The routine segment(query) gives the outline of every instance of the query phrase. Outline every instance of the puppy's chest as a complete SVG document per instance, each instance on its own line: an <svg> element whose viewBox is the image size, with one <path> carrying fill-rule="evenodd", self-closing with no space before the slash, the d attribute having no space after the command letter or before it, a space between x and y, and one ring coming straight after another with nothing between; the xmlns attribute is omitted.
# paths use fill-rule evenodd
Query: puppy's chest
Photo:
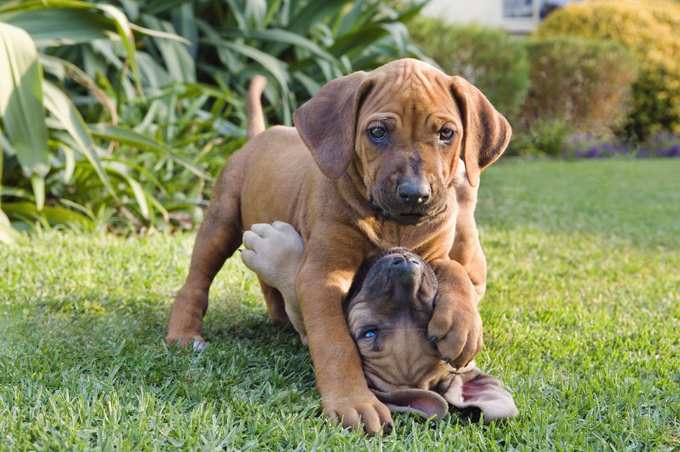
<svg viewBox="0 0 680 452"><path fill-rule="evenodd" d="M381 221L377 221L373 219L362 219L356 224L359 228L375 248L374 252L376 256L388 249L397 247L401 247L413 250L417 250L427 246L427 245L437 233L438 228L427 225L412 227L401 227L390 222Z"/></svg>

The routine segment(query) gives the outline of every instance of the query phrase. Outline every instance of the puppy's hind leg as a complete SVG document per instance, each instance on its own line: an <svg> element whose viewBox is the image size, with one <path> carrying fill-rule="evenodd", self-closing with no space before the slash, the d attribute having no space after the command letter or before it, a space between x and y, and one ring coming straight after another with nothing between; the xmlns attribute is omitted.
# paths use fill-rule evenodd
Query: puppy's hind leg
<svg viewBox="0 0 680 452"><path fill-rule="evenodd" d="M195 349L204 349L206 344L202 337L203 318L207 310L210 285L228 257L232 255L241 244L242 232L239 191L242 177L236 170L230 171L227 165L220 175L205 218L200 227L193 250L189 274L185 283L175 298L168 327L166 340L171 344L178 342L181 348L193 341Z"/></svg>
<svg viewBox="0 0 680 452"><path fill-rule="evenodd" d="M258 280L266 302L269 315L273 323L291 323L286 312L284 298L278 289L269 285L258 276Z"/></svg>

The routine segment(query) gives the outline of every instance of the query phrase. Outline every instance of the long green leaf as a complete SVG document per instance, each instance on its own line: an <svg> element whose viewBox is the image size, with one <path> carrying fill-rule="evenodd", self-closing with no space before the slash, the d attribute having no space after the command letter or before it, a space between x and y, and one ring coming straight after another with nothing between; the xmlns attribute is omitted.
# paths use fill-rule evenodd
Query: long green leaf
<svg viewBox="0 0 680 452"><path fill-rule="evenodd" d="M110 158L112 159L105 159L106 162L115 162L120 163L136 170L153 183L164 196L168 196L167 190L165 188L152 173L143 167L127 160L123 159Z"/></svg>
<svg viewBox="0 0 680 452"><path fill-rule="evenodd" d="M187 45L190 45L187 49L193 59L196 59L198 51L198 37L193 5L192 3L185 3L180 6L172 10L171 15L173 24L178 34L187 40Z"/></svg>
<svg viewBox="0 0 680 452"><path fill-rule="evenodd" d="M36 207L38 211L42 211L45 203L45 178L37 173L33 173L30 177L32 188L35 195L36 203Z"/></svg>
<svg viewBox="0 0 680 452"><path fill-rule="evenodd" d="M362 14L362 10L366 0L356 0L351 10L345 15L340 17L340 22L337 28L334 30L336 35L340 36L349 32Z"/></svg>
<svg viewBox="0 0 680 452"><path fill-rule="evenodd" d="M214 178L197 167L190 162L176 154L173 149L166 145L158 142L147 136L122 127L103 124L92 124L88 126L90 133L94 136L128 145L139 149L151 151L161 156L166 157L178 163L196 175L210 181L214 180Z"/></svg>
<svg viewBox="0 0 680 452"><path fill-rule="evenodd" d="M121 37L128 56L128 59L130 63L130 69L132 70L140 97L144 100L144 95L141 83L141 78L136 58L136 49L134 37L130 24L125 14L113 6L104 4L98 4L97 7L106 12L114 19L118 32Z"/></svg>
<svg viewBox="0 0 680 452"><path fill-rule="evenodd" d="M142 27L132 23L129 23L130 28L134 31L144 35L156 38L161 38L179 42L188 46L193 46L192 41L189 40L172 32L172 33Z"/></svg>
<svg viewBox="0 0 680 452"><path fill-rule="evenodd" d="M267 29L269 30L250 31L245 34L237 31L229 30L220 32L226 37L239 37L250 38L279 43L283 43L293 45L303 49L307 50L313 54L337 64L337 59L328 52L324 50L317 44L301 35L284 30L278 29ZM275 54L278 54L278 51L271 51Z"/></svg>
<svg viewBox="0 0 680 452"><path fill-rule="evenodd" d="M162 54L164 62L169 72L175 80L185 83L196 83L196 74L194 61L187 49L185 45L178 42L160 38L154 38L154 42ZM160 20L152 16L143 15L146 24L151 28L155 30L160 30L174 34L175 30L171 23Z"/></svg>
<svg viewBox="0 0 680 452"><path fill-rule="evenodd" d="M125 175L122 175L125 179L132 190L139 206L141 212L144 219L149 219L149 208L147 200L146 195L141 185L135 180L129 176Z"/></svg>
<svg viewBox="0 0 680 452"><path fill-rule="evenodd" d="M227 48L254 60L258 62L274 76L282 87L287 87L289 80L289 75L287 71L287 64L276 58L253 47L247 45L220 39L207 39L202 41L215 46Z"/></svg>
<svg viewBox="0 0 680 452"><path fill-rule="evenodd" d="M0 140L0 241L6 244L10 244L15 242L16 236L13 236L13 232L17 232L11 228L11 224L7 216L2 209L2 194L1 196L2 185L3 163L4 155L2 141L4 140Z"/></svg>
<svg viewBox="0 0 680 452"><path fill-rule="evenodd" d="M2 178L4 171L3 172L4 166L4 149L3 142L4 140L2 136L2 130L0 127L0 193L2 189ZM8 225L9 221L1 209L2 205L2 196L0 195L0 224Z"/></svg>
<svg viewBox="0 0 680 452"><path fill-rule="evenodd" d="M88 218L74 211L59 207L45 206L42 211L38 211L34 204L25 202L19 202L17 203L5 203L2 208L7 214L16 218L41 218L46 219L51 225L60 224L65 224L74 223L83 225L90 229L94 227L93 222Z"/></svg>
<svg viewBox="0 0 680 452"><path fill-rule="evenodd" d="M49 156L46 125L43 107L42 73L38 60L37 50L29 36L24 30L10 25L0 23L0 116L6 133L15 150L20 164L25 175L29 176L35 173L44 177L49 172Z"/></svg>
<svg viewBox="0 0 680 452"><path fill-rule="evenodd" d="M329 17L336 16L347 2L347 0L328 0L324 1L314 1L310 2L298 11L296 16L292 19L287 29L293 32L303 34L307 32L315 22L322 22Z"/></svg>
<svg viewBox="0 0 680 452"><path fill-rule="evenodd" d="M116 125L118 121L116 106L112 99L107 95L87 73L74 64L68 61L50 55L40 54L39 61L45 70L46 64L61 69L66 74L72 77L76 82L85 87L91 92L98 101L108 109L111 116L111 121Z"/></svg>
<svg viewBox="0 0 680 452"><path fill-rule="evenodd" d="M95 145L86 125L79 112L65 94L55 86L49 82L45 81L43 87L45 94L45 106L71 137L77 146L76 150L83 154L90 162L110 194L117 200L117 195L102 166L95 151Z"/></svg>
<svg viewBox="0 0 680 452"><path fill-rule="evenodd" d="M91 10L62 8L45 9L19 10L0 15L0 21L19 27L25 30L39 47L51 46L68 45L89 42L95 39L109 39L111 32L117 31L112 21L99 12Z"/></svg>

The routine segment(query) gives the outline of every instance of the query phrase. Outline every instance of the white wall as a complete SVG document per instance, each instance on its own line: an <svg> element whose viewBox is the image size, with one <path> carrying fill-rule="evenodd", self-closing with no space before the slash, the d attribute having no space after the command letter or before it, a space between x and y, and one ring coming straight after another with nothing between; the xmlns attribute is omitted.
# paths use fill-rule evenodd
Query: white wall
<svg viewBox="0 0 680 452"><path fill-rule="evenodd" d="M501 25L503 21L502 14L502 0L431 0L429 4L423 9L423 13L429 15L441 18L450 22L476 22L489 25Z"/></svg>
<svg viewBox="0 0 680 452"><path fill-rule="evenodd" d="M565 6L570 1L581 1L579 0L430 0L429 4L423 9L423 14L439 17L448 22L457 23L463 23L476 22L482 24L502 27L511 32L525 33L534 29L540 22L541 11L546 12L545 7ZM503 5L504 1L513 13L527 14L533 17L504 17Z"/></svg>

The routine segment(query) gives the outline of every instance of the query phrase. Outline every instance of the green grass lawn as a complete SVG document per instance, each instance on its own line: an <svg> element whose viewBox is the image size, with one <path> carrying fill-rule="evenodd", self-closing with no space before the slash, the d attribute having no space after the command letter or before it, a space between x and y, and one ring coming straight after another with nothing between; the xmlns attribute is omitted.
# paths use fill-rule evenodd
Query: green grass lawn
<svg viewBox="0 0 680 452"><path fill-rule="evenodd" d="M323 423L309 355L291 330L270 325L255 277L236 259L230 259L214 283L204 333L212 345L201 355L167 346L163 338L171 304L187 273L194 235L127 238L50 233L36 236L22 246L0 248L0 451L45 450L505 450L680 450L680 160L617 161L576 162L507 162L496 164L483 173L477 218L489 265L488 290L479 308L485 325L485 346L477 365L501 379L514 396L521 414L507 423L485 427L453 413L437 424L404 414L395 418L395 433L382 439L372 439Z"/></svg>

